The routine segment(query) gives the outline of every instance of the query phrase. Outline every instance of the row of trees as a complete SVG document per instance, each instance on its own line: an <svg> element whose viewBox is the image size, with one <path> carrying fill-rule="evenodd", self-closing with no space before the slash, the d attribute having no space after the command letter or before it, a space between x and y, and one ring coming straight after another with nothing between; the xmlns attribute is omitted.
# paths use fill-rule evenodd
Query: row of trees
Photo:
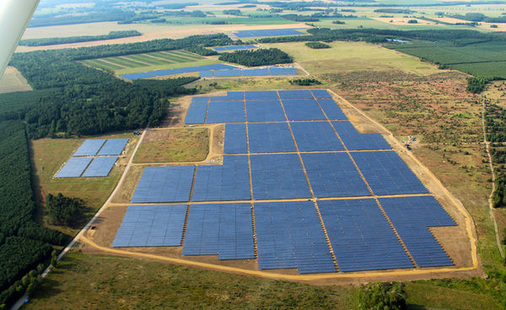
<svg viewBox="0 0 506 310"><path fill-rule="evenodd" d="M29 46L41 46L61 44L66 44L82 42L87 42L94 41L115 39L128 37L139 36L143 34L136 30L127 30L125 31L110 31L108 35L85 36L61 37L46 38L34 39L25 39L20 41L18 45Z"/></svg>
<svg viewBox="0 0 506 310"><path fill-rule="evenodd" d="M246 66L259 66L279 64L285 63L289 63L293 62L293 58L286 53L276 48L271 48L269 49L247 50L241 50L229 53L222 54L219 58L219 60L238 64Z"/></svg>

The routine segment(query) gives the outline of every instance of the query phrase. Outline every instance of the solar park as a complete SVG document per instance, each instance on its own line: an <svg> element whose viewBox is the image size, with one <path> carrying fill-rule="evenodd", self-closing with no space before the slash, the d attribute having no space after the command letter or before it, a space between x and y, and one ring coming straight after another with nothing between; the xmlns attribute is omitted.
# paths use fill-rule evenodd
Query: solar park
<svg viewBox="0 0 506 310"><path fill-rule="evenodd" d="M232 46L228 46L214 47L213 49L218 52L225 51L231 51L249 49L254 49L259 48L255 45L234 45Z"/></svg>
<svg viewBox="0 0 506 310"><path fill-rule="evenodd" d="M108 176L114 165L128 142L128 139L90 139L84 141L79 148L75 151L73 155L58 172L55 176L55 178L88 177L104 177Z"/></svg>
<svg viewBox="0 0 506 310"><path fill-rule="evenodd" d="M295 269L302 274L453 266L454 262L428 228L457 226L455 222L380 134L358 132L326 90L235 91L223 96L209 96L193 97L186 116L186 125L225 123L223 165L197 165L145 167L113 243L112 247L182 247L182 256L216 255L218 260L256 259L259 270Z"/></svg>
<svg viewBox="0 0 506 310"><path fill-rule="evenodd" d="M305 33L293 28L289 28L287 29L273 29L251 30L247 30L237 31L233 33L236 37L240 38L261 37L285 36L297 35L301 35L305 34Z"/></svg>

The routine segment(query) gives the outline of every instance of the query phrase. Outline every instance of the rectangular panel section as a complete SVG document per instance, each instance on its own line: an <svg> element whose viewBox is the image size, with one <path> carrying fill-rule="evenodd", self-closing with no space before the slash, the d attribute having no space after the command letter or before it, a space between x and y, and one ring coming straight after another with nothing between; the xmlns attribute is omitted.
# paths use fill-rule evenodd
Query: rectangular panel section
<svg viewBox="0 0 506 310"><path fill-rule="evenodd" d="M332 99L331 95L329 94L327 90L311 90L312 93L315 98L325 98Z"/></svg>
<svg viewBox="0 0 506 310"><path fill-rule="evenodd" d="M194 201L213 201L236 200L251 200L250 189L248 162L247 156L237 156L225 155L223 165L215 165L211 166L207 165L198 166L195 181L192 199Z"/></svg>
<svg viewBox="0 0 506 310"><path fill-rule="evenodd" d="M247 100L246 102L247 118L248 122L263 122L282 121L286 121L286 118L282 108L279 100Z"/></svg>
<svg viewBox="0 0 506 310"><path fill-rule="evenodd" d="M187 113L185 120L185 124L203 124L205 121L207 111L207 107L208 105L207 101L200 101L196 102L192 102L190 106Z"/></svg>
<svg viewBox="0 0 506 310"><path fill-rule="evenodd" d="M362 200L340 200L318 201L319 208L331 243L336 257L339 269L344 272L383 269L413 268L414 267L399 241L373 198Z"/></svg>
<svg viewBox="0 0 506 310"><path fill-rule="evenodd" d="M74 154L73 156L95 156L104 144L106 140L104 139L94 139L92 140L85 140L82 144Z"/></svg>
<svg viewBox="0 0 506 310"><path fill-rule="evenodd" d="M185 222L187 207L186 205L132 205L128 207L120 227L113 242L112 247L146 247L169 246L180 246Z"/></svg>
<svg viewBox="0 0 506 310"><path fill-rule="evenodd" d="M274 155L251 155L251 165L252 173L253 193L254 199L271 199L294 198L310 198L311 196L304 173L297 154L278 154Z"/></svg>
<svg viewBox="0 0 506 310"><path fill-rule="evenodd" d="M416 194L429 193L429 192L416 176L398 155L393 151L382 151L380 152L357 152L351 153L360 170L376 195Z"/></svg>
<svg viewBox="0 0 506 310"><path fill-rule="evenodd" d="M242 75L245 76L263 76L270 75L270 73L268 69L266 68L262 68L264 69L243 69L242 71Z"/></svg>
<svg viewBox="0 0 506 310"><path fill-rule="evenodd" d="M232 259L254 259L253 231L252 227L251 204L202 204L200 205L192 205L190 209L184 243L182 255L218 255L219 260Z"/></svg>
<svg viewBox="0 0 506 310"><path fill-rule="evenodd" d="M306 169L307 174L311 184L315 197L341 197L364 196L370 196L371 194L355 166L349 157L347 153L310 153L301 155Z"/></svg>
<svg viewBox="0 0 506 310"><path fill-rule="evenodd" d="M189 199L195 167L193 166L171 166L169 167L146 167L136 188L131 201L137 203L149 203L178 202L189 201Z"/></svg>
<svg viewBox="0 0 506 310"><path fill-rule="evenodd" d="M280 90L279 93L280 99L313 99L313 97L312 93L308 90ZM271 68L269 69L273 69L275 68Z"/></svg>
<svg viewBox="0 0 506 310"><path fill-rule="evenodd" d="M235 45L233 46L228 46L218 47L214 47L214 50L217 51L228 51L235 50L250 49L254 49L258 47L254 45Z"/></svg>
<svg viewBox="0 0 506 310"><path fill-rule="evenodd" d="M320 120L326 120L326 118L322 112L322 111L314 99L304 99L300 100L281 100L284 107L288 120L293 121Z"/></svg>
<svg viewBox="0 0 506 310"><path fill-rule="evenodd" d="M97 157L93 159L93 160L86 170L82 175L84 177L104 177L108 176L114 165L117 159L117 157Z"/></svg>
<svg viewBox="0 0 506 310"><path fill-rule="evenodd" d="M206 96L204 97L193 97L192 99L192 103L199 102L205 102L207 103L209 99L210 98Z"/></svg>
<svg viewBox="0 0 506 310"><path fill-rule="evenodd" d="M343 113L341 109L333 99L317 99L318 103L325 113L330 120L347 120L347 116Z"/></svg>
<svg viewBox="0 0 506 310"><path fill-rule="evenodd" d="M295 68L284 68L271 67L269 70L271 75L296 75L298 74Z"/></svg>
<svg viewBox="0 0 506 310"><path fill-rule="evenodd" d="M108 139L101 149L100 150L98 154L98 156L105 156L120 155L127 144L129 140L130 139Z"/></svg>
<svg viewBox="0 0 506 310"><path fill-rule="evenodd" d="M71 157L55 176L56 178L79 177L80 177L83 172L87 167L92 160L92 158L90 157Z"/></svg>
<svg viewBox="0 0 506 310"><path fill-rule="evenodd" d="M313 273L336 272L334 264L314 204L307 201L301 202L284 202L256 203L254 207L258 253L259 269L269 269L298 268L299 273Z"/></svg>
<svg viewBox="0 0 506 310"><path fill-rule="evenodd" d="M277 100L279 99L278 95L276 91L246 91L245 94L245 99L248 100Z"/></svg>
<svg viewBox="0 0 506 310"><path fill-rule="evenodd" d="M362 134L358 133L353 125L348 121L335 121L337 122L332 122L334 127L344 143L348 150L372 150L391 149L391 147L380 134L376 133L370 133Z"/></svg>
<svg viewBox="0 0 506 310"><path fill-rule="evenodd" d="M218 70L220 71L215 71L214 76L217 77L234 77L241 76L241 70Z"/></svg>
<svg viewBox="0 0 506 310"><path fill-rule="evenodd" d="M299 149L301 152L318 151L340 151L345 150L343 146L331 125L327 122L292 122L291 126L295 140Z"/></svg>
<svg viewBox="0 0 506 310"><path fill-rule="evenodd" d="M262 153L285 152L295 152L296 150L290 130L287 123L249 123L248 126L249 148L251 153Z"/></svg>
<svg viewBox="0 0 506 310"><path fill-rule="evenodd" d="M214 76L214 72L216 71L202 71L199 76L202 77L212 77Z"/></svg>
<svg viewBox="0 0 506 310"><path fill-rule="evenodd" d="M423 267L451 266L453 263L440 245L428 229L428 227L451 226L457 225L433 197L426 197L417 197L387 198L379 200L389 218L418 266Z"/></svg>
<svg viewBox="0 0 506 310"><path fill-rule="evenodd" d="M246 30L234 32L234 36L235 35L239 38L255 37L276 36L302 35L304 33L295 29L263 29L261 30Z"/></svg>
<svg viewBox="0 0 506 310"><path fill-rule="evenodd" d="M226 124L225 127L224 150L225 154L236 154L240 153L244 154L247 153L247 147L246 128L245 124Z"/></svg>
<svg viewBox="0 0 506 310"><path fill-rule="evenodd" d="M223 96L216 96L210 97L210 101L243 101L244 99L244 93L241 91L231 91L233 92L228 92L227 95Z"/></svg>
<svg viewBox="0 0 506 310"><path fill-rule="evenodd" d="M209 105L206 122L209 123L224 123L241 122L245 122L244 101L210 101Z"/></svg>

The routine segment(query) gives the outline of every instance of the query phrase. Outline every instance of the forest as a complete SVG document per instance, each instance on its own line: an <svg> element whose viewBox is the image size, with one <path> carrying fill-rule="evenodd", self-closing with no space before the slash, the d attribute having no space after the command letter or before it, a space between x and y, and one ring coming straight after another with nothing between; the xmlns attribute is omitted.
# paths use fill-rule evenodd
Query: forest
<svg viewBox="0 0 506 310"><path fill-rule="evenodd" d="M246 50L241 50L229 53L222 54L219 58L219 60L242 65L247 66L260 66L280 64L285 63L290 63L294 60L286 53L276 48L268 48L270 49Z"/></svg>
<svg viewBox="0 0 506 310"><path fill-rule="evenodd" d="M25 39L20 41L18 45L27 46L41 46L61 44L66 44L82 42L87 42L94 41L115 39L129 37L138 36L143 35L136 30L127 30L125 31L110 31L108 35L86 36L60 37L47 38L33 39Z"/></svg>

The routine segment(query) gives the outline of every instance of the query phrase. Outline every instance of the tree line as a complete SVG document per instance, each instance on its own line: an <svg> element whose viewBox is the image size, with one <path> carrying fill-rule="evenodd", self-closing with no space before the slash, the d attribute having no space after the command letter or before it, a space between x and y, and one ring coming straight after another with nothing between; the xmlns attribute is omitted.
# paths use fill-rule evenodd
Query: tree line
<svg viewBox="0 0 506 310"><path fill-rule="evenodd" d="M276 48L268 48L270 49L246 50L241 50L229 53L225 53L220 56L219 60L242 65L247 66L261 66L279 64L285 63L289 63L293 62L293 58L286 53Z"/></svg>
<svg viewBox="0 0 506 310"><path fill-rule="evenodd" d="M128 37L139 36L143 34L136 30L127 30L125 31L112 31L105 35L87 36L60 37L47 38L33 39L25 39L20 41L18 45L27 46L41 46L61 44L66 44L82 42L87 42L94 41L115 39Z"/></svg>

